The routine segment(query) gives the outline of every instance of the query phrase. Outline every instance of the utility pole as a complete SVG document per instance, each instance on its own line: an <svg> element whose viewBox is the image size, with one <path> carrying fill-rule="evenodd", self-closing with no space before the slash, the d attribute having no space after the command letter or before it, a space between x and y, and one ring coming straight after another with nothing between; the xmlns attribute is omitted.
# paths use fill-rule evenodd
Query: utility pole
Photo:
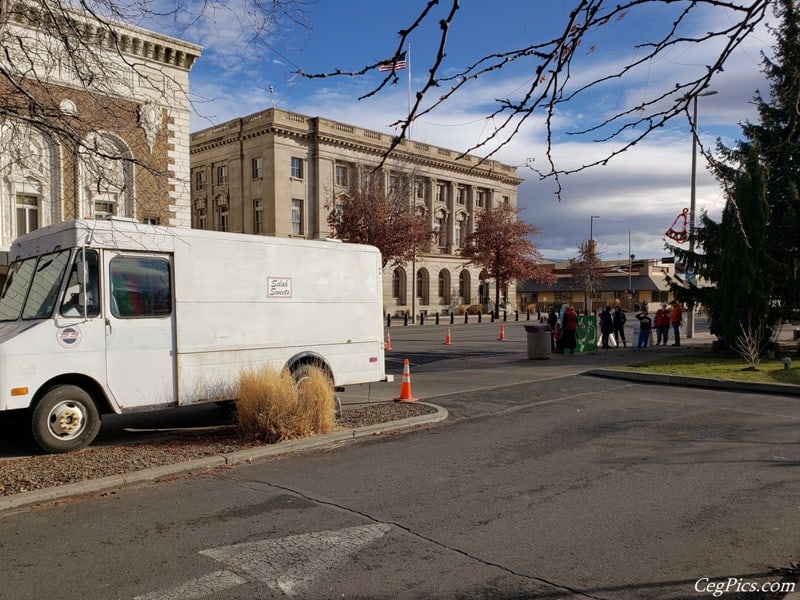
<svg viewBox="0 0 800 600"><path fill-rule="evenodd" d="M589 283L587 286L584 310L586 314L590 314L592 306L591 305L591 300L593 293L593 288L594 274L593 270L595 251L594 252L593 229L593 223L594 219L601 218L597 215L590 215L589 244L587 258L591 261L589 265L590 272L588 274Z"/></svg>
<svg viewBox="0 0 800 600"><path fill-rule="evenodd" d="M632 309L632 298L633 294L632 285L632 265L633 255L631 252L631 231L632 230L628 229L628 287L629 305L629 309Z"/></svg>
<svg viewBox="0 0 800 600"><path fill-rule="evenodd" d="M692 145L691 178L690 203L689 226L689 251L692 255L695 250L695 230L696 208L696 179L697 157L698 125L698 96L710 96L719 93L713 89L709 91L695 95L693 99ZM693 305L687 312L687 320L686 337L691 339L694 335L695 323L695 309Z"/></svg>

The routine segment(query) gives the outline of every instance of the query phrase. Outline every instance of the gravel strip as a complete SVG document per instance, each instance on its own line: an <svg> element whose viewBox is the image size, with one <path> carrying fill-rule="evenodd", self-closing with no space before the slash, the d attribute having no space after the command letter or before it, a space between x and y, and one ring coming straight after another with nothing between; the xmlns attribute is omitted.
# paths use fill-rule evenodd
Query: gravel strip
<svg viewBox="0 0 800 600"><path fill-rule="evenodd" d="M108 476L129 473L148 468L183 462L194 459L224 454L260 446L261 442L238 437L232 425L211 431L178 433L173 438L119 446L99 446L62 454L46 454L0 461L0 497ZM359 407L345 407L337 423L339 428L348 429L384 423L435 412L435 407L417 403L383 402Z"/></svg>

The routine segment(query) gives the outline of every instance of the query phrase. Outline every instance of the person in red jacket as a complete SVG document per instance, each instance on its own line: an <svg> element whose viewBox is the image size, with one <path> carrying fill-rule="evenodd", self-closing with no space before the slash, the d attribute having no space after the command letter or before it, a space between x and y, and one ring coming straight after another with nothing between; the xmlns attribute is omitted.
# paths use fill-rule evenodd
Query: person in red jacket
<svg viewBox="0 0 800 600"><path fill-rule="evenodd" d="M572 306L571 305L566 308L563 316L562 329L562 352L570 351L570 354L574 354L577 343L577 334L578 320L577 315Z"/></svg>
<svg viewBox="0 0 800 600"><path fill-rule="evenodd" d="M670 316L670 310L668 308L666 303L662 303L660 308L656 312L654 322L657 337L656 346L663 344L666 345L668 340L670 324L671 323Z"/></svg>
<svg viewBox="0 0 800 600"><path fill-rule="evenodd" d="M670 319L674 334L674 341L673 346L680 346L680 328L682 324L682 319L683 309L674 299L671 303L672 309L670 315Z"/></svg>

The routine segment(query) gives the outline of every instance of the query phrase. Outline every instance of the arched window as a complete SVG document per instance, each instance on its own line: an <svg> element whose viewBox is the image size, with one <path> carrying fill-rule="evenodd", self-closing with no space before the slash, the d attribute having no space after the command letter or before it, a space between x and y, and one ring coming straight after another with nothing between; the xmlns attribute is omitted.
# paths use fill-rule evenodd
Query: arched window
<svg viewBox="0 0 800 600"><path fill-rule="evenodd" d="M404 306L408 303L408 299L406 279L406 270L401 267L397 267L392 273L392 296L397 302L397 306Z"/></svg>
<svg viewBox="0 0 800 600"><path fill-rule="evenodd" d="M442 305L449 305L451 297L450 274L448 270L444 269L439 272L438 279L438 294Z"/></svg>
<svg viewBox="0 0 800 600"><path fill-rule="evenodd" d="M479 275L479 302L482 304L488 304L491 298L490 291L489 279L487 271L482 270Z"/></svg>
<svg viewBox="0 0 800 600"><path fill-rule="evenodd" d="M97 217L118 216L134 218L133 179L132 154L121 139L108 133L91 132L85 140L86 148L81 151L79 163L81 187L80 217Z"/></svg>
<svg viewBox="0 0 800 600"><path fill-rule="evenodd" d="M406 304L406 271L402 268L399 267L394 269L392 276L392 297L395 299L398 306L402 306Z"/></svg>
<svg viewBox="0 0 800 600"><path fill-rule="evenodd" d="M416 294L421 304L429 304L430 293L429 286L429 274L427 269L422 268L417 271L416 280Z"/></svg>
<svg viewBox="0 0 800 600"><path fill-rule="evenodd" d="M469 304L471 300L471 287L470 274L468 270L464 269L459 275L459 295L461 298L461 302L465 304Z"/></svg>
<svg viewBox="0 0 800 600"><path fill-rule="evenodd" d="M46 135L24 124L9 120L0 125L0 178L4 183L0 188L0 222L1 226L0 245L7 247L18 236L61 220L63 213L60 183L60 155L57 145Z"/></svg>

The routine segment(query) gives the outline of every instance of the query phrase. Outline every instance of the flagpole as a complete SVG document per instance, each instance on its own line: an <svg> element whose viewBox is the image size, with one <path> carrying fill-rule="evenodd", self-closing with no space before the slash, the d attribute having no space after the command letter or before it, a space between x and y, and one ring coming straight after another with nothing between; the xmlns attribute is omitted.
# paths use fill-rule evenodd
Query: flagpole
<svg viewBox="0 0 800 600"><path fill-rule="evenodd" d="M407 114L410 115L411 111L411 88L412 84L411 69L411 46L408 42L407 49L407 56L406 54L407 61L408 93L407 91L408 99L408 109ZM408 127L408 138L410 141L411 135L411 123L409 120Z"/></svg>

